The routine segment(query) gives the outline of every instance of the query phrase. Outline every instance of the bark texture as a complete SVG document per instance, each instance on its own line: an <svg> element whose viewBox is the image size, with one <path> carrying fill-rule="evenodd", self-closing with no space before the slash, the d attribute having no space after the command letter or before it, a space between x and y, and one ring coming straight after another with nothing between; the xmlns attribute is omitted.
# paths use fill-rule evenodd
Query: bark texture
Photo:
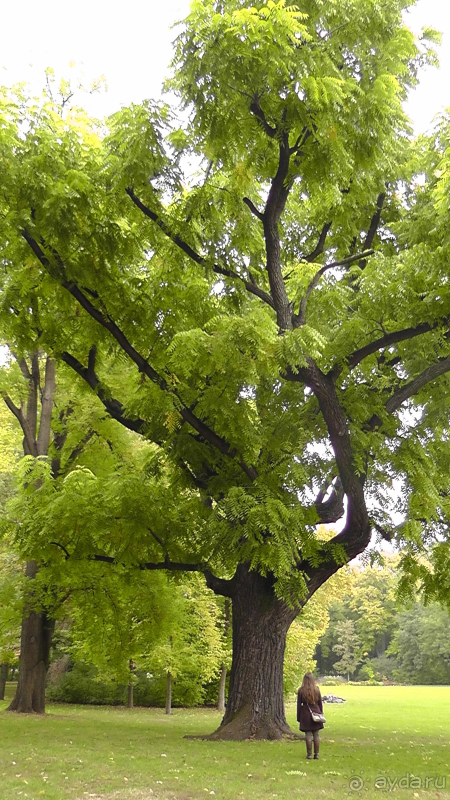
<svg viewBox="0 0 450 800"><path fill-rule="evenodd" d="M8 676L8 664L3 662L0 666L0 700L4 700L6 683Z"/></svg>
<svg viewBox="0 0 450 800"><path fill-rule="evenodd" d="M225 711L225 707L226 695L225 697L226 687L227 668L226 664L222 663L219 684L218 699L217 710L223 713ZM225 599L224 616L224 639L226 640L228 636L230 625L230 598L226 597Z"/></svg>
<svg viewBox="0 0 450 800"><path fill-rule="evenodd" d="M128 686L127 707L131 710L134 706L134 693L133 674L135 670L135 667L132 659L129 659L129 664L130 678Z"/></svg>
<svg viewBox="0 0 450 800"><path fill-rule="evenodd" d="M225 691L227 671L226 665L222 663L220 677L219 682L218 699L217 710L223 713L225 710Z"/></svg>
<svg viewBox="0 0 450 800"><path fill-rule="evenodd" d="M283 664L287 631L299 611L291 609L275 597L271 579L249 571L248 565L240 565L232 581L232 610L233 654L227 707L220 727L210 738L215 739L239 740L244 739L279 739L286 734L293 734L285 719L283 692Z"/></svg>
<svg viewBox="0 0 450 800"><path fill-rule="evenodd" d="M45 690L47 670L49 665L50 650L55 621L49 618L46 613L29 610L23 618L21 633L21 650L18 682L15 696L8 709L10 711L15 711L23 713L45 713ZM36 562L32 561L27 563L27 577L31 580L35 577L37 570Z"/></svg>
<svg viewBox="0 0 450 800"><path fill-rule="evenodd" d="M128 685L127 708L132 709L134 706L134 687L132 682L131 681Z"/></svg>
<svg viewBox="0 0 450 800"><path fill-rule="evenodd" d="M172 703L172 676L170 671L167 671L166 684L166 693L165 712L167 715L171 715Z"/></svg>

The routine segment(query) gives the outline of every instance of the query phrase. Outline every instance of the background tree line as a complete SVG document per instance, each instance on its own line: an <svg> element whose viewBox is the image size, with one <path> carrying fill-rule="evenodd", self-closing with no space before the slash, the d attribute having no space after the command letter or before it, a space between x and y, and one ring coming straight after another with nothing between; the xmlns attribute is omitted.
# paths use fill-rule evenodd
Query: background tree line
<svg viewBox="0 0 450 800"><path fill-rule="evenodd" d="M333 601L329 609L329 620L327 628L319 642L315 654L318 675L340 675L354 680L385 681L418 684L450 684L450 617L447 609L435 602L425 606L419 597L406 600L399 593L398 556L385 557L383 566L354 567L348 570L349 589L345 596Z"/></svg>

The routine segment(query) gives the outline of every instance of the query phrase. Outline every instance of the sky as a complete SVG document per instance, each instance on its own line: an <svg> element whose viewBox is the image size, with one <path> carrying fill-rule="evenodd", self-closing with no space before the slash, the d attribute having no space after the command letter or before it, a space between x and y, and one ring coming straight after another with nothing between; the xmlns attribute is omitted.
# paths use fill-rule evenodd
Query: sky
<svg viewBox="0 0 450 800"><path fill-rule="evenodd" d="M190 0L79 0L70 3L65 0L21 0L2 4L2 34L0 46L0 82L3 86L27 80L36 92L43 86L45 68L51 66L59 76L80 75L87 86L96 78L105 75L108 91L88 97L82 101L91 114L100 117L119 109L123 105L160 95L162 82L167 74L171 55L171 44L177 33L170 26L188 13ZM407 23L415 33L423 26L433 27L443 32L443 45L440 50L441 69L427 69L407 106L416 134L430 130L433 117L443 108L450 106L450 0L418 0L417 7L407 14Z"/></svg>

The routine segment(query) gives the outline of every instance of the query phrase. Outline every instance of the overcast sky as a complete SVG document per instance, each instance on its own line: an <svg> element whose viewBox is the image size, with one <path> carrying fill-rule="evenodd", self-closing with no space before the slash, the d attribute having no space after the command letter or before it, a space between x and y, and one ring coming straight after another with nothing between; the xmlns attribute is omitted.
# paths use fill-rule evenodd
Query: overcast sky
<svg viewBox="0 0 450 800"><path fill-rule="evenodd" d="M35 92L43 85L45 67L52 66L57 74L67 76L72 69L77 75L83 71L87 83L104 73L108 86L108 93L91 97L86 104L93 115L103 116L126 104L159 95L171 56L171 43L176 33L170 26L188 13L190 0L79 0L70 3L63 0L11 0L2 4L2 34L0 48L0 83L7 85L24 80L32 83ZM428 130L434 115L442 108L450 106L450 2L446 0L418 0L416 8L408 14L408 24L416 33L423 25L438 28L444 35L440 56L441 70L427 70L407 108L417 132ZM75 67L69 68L69 62L75 62Z"/></svg>

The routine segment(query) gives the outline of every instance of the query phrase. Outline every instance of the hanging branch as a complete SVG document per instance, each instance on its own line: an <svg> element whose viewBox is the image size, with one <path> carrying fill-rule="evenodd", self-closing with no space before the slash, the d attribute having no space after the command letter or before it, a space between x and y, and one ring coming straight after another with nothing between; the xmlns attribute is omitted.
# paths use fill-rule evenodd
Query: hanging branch
<svg viewBox="0 0 450 800"><path fill-rule="evenodd" d="M212 269L216 274L242 282L248 292L256 296L272 308L274 308L273 300L271 296L257 285L254 281L248 281L236 271L220 265L216 263L212 264L206 259L194 250L184 239L177 234L172 232L169 225L157 214L142 202L135 194L132 188L127 188L126 192L134 204L143 214L154 222L166 236L197 264L203 266L210 265Z"/></svg>
<svg viewBox="0 0 450 800"><path fill-rule="evenodd" d="M359 254L350 256L339 261L335 261L320 268L313 278L308 286L305 294L300 303L299 313L294 319L294 327L297 328L303 326L306 322L306 308L309 297L320 281L325 272L333 268L345 267L358 260L362 257L367 257L373 254L373 249Z"/></svg>

